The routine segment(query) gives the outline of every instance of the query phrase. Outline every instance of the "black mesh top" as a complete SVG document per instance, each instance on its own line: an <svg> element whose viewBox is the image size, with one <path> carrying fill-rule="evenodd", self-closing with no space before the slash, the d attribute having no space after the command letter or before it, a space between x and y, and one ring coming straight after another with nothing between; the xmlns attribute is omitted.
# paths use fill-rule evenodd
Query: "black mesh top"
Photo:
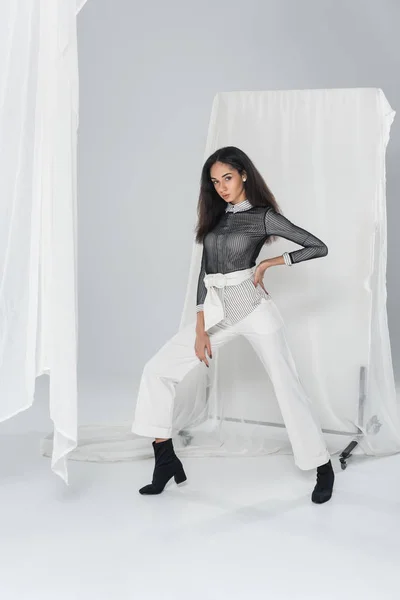
<svg viewBox="0 0 400 600"><path fill-rule="evenodd" d="M328 253L328 248L322 241L312 234L291 222L285 217L269 207L253 207L247 199L236 206L243 205L243 210L227 210L214 229L205 236L203 244L203 252L197 290L197 306L201 307L207 294L207 290L203 281L205 274L226 273L247 269L255 266L257 258L268 236L278 236L290 240L304 247L289 253L292 264L324 256Z"/></svg>

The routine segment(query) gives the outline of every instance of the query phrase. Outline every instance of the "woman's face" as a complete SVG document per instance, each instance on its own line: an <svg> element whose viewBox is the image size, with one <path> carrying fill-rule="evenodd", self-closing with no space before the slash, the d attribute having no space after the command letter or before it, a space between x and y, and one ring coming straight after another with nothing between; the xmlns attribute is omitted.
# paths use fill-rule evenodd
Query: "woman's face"
<svg viewBox="0 0 400 600"><path fill-rule="evenodd" d="M241 174L234 168L227 164L219 162L213 164L210 170L210 177L215 189L220 196L224 200L228 203L235 204L246 199L246 195L244 187L243 177L247 178L245 171Z"/></svg>

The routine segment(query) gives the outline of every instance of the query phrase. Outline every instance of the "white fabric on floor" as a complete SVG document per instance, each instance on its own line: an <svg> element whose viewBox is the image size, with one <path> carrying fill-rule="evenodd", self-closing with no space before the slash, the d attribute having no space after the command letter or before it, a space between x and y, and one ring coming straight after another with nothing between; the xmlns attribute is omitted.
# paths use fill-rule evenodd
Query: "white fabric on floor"
<svg viewBox="0 0 400 600"><path fill-rule="evenodd" d="M0 222L0 420L5 420L32 405L35 388L35 378L44 373L50 374L50 414L54 424L54 447L52 453L52 469L67 482L66 456L76 446L77 426L76 343L77 339L76 306L76 156L78 113L78 80L76 26L76 0L5 0L2 5L2 18L0 22Z"/></svg>
<svg viewBox="0 0 400 600"><path fill-rule="evenodd" d="M386 312L386 246L385 151L394 114L382 91L377 89L318 90L220 93L214 99L205 154L206 159L216 148L234 144L249 154L267 181L284 213L290 220L315 234L328 244L328 257L288 267L268 269L264 282L285 318L289 341L303 385L314 403L332 452L343 449L352 438L357 439L363 452L374 455L396 452L400 449L399 413L392 368ZM267 375L248 343L237 339L216 356L209 371L201 363L178 385L174 421L177 447L187 455L256 454L287 450L287 442L278 405ZM82 428L83 446L70 456L84 460L117 460L152 453L148 439L138 439L125 427ZM181 327L195 321L196 290L202 246L194 244ZM260 260L297 248L294 244L282 239L261 251ZM51 452L51 440L44 440L43 453ZM91 455L91 433L95 457Z"/></svg>

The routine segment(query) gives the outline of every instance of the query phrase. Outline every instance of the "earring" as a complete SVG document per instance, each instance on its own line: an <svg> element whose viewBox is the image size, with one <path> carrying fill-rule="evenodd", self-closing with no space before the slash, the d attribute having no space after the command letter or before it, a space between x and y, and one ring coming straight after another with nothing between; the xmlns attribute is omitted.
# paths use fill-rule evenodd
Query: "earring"
<svg viewBox="0 0 400 600"><path fill-rule="evenodd" d="M246 182L246 178L244 177L242 178L243 182Z"/></svg>

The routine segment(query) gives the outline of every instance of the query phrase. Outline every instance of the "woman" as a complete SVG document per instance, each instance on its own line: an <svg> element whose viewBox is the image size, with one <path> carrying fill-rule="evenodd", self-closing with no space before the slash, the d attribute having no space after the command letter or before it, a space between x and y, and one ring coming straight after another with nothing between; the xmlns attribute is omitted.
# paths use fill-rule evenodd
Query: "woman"
<svg viewBox="0 0 400 600"><path fill-rule="evenodd" d="M172 476L178 484L186 480L183 465L175 453L172 442L172 418L176 386L201 360L208 368L214 352L239 335L246 336L267 370L272 382L293 450L296 464L302 469L317 468L317 483L312 494L312 502L323 503L331 498L334 480L334 475L330 459L320 428L311 411L310 402L299 380L284 332L284 324L277 308L262 284L265 271L273 266L294 264L326 255L328 250L323 242L305 230L293 224L281 214L274 197L260 174L248 156L236 147L226 147L218 150L207 159L202 171L195 241L204 244L197 291L197 323L185 327L167 342L145 366L140 384L134 422L132 430L139 435L154 437L155 464L152 483L139 490L141 494L160 494ZM301 245L301 249L262 261L256 266L256 260L264 244L272 241L277 235Z"/></svg>

